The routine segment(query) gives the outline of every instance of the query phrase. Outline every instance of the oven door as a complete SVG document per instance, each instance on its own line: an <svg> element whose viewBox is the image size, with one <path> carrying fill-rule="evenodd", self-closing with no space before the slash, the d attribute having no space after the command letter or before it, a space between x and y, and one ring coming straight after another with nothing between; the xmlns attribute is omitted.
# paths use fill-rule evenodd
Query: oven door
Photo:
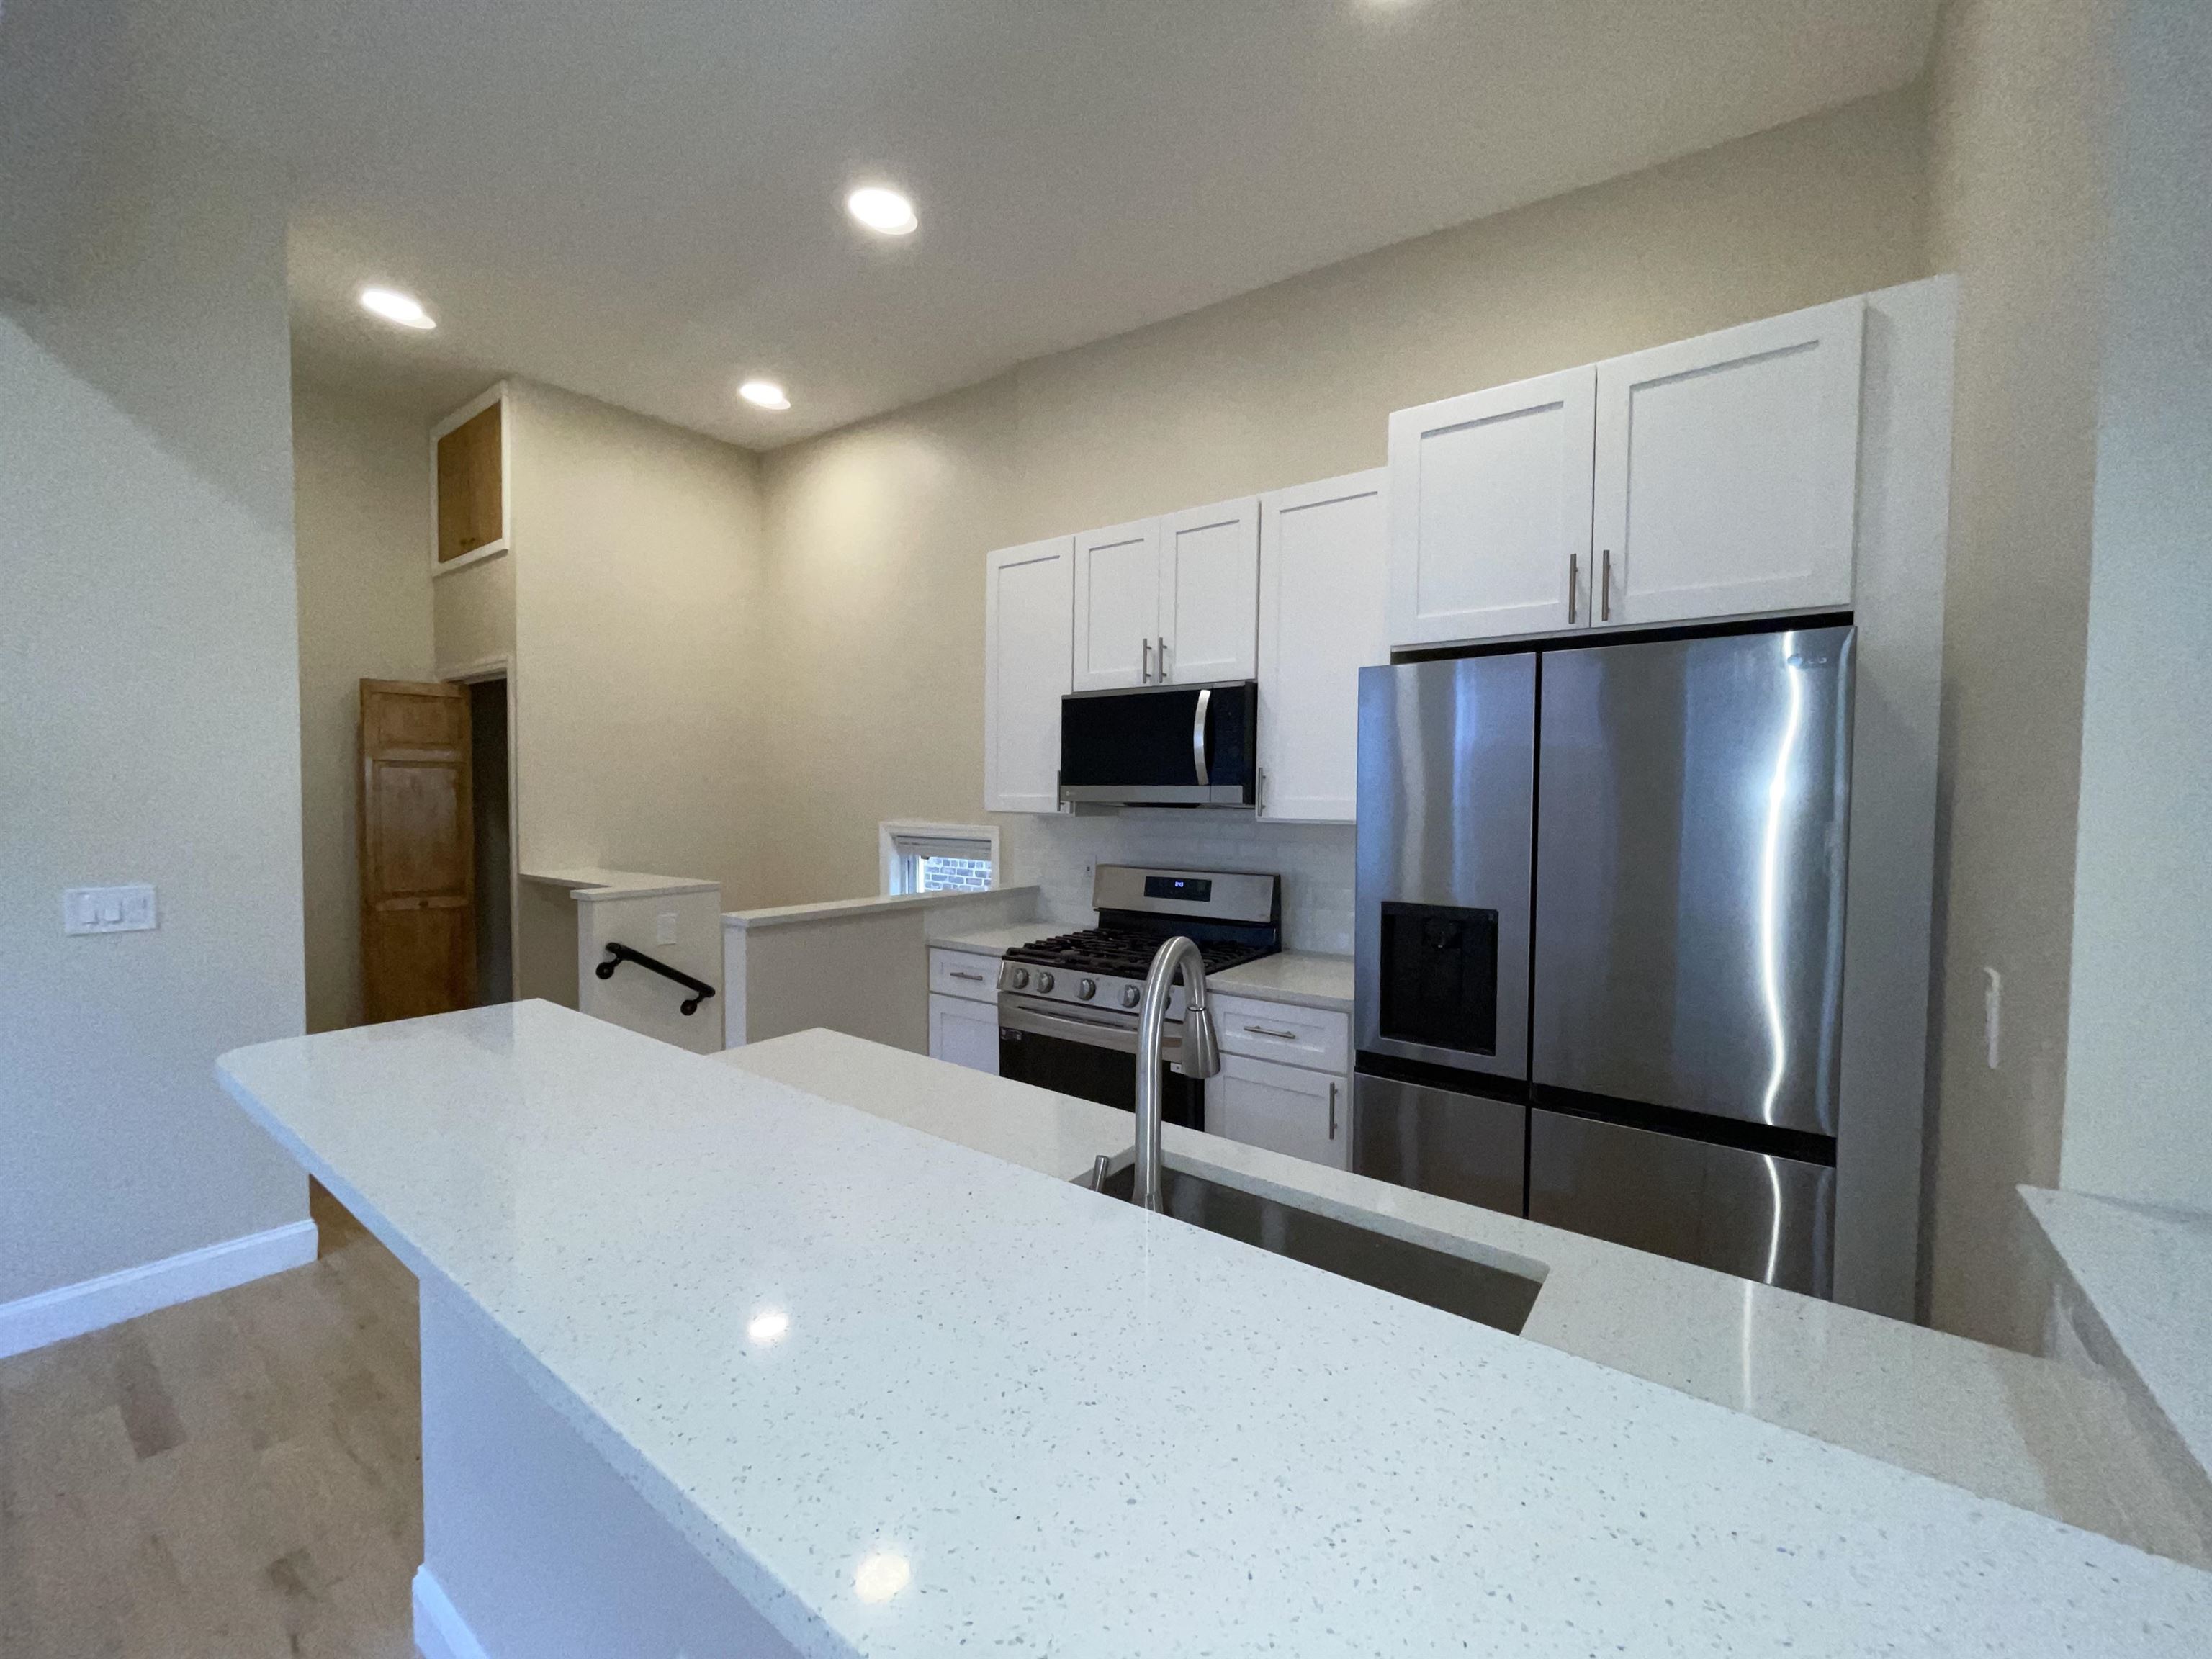
<svg viewBox="0 0 2212 1659"><path fill-rule="evenodd" d="M1052 1005L1002 996L1000 1001L1000 1076L1134 1113L1137 1040L1136 1024L1058 1009ZM1170 1069L1169 1062L1179 1054L1182 1042L1180 1025L1171 1024L1164 1036L1161 1099L1164 1121L1194 1129L1204 1129L1204 1084Z"/></svg>

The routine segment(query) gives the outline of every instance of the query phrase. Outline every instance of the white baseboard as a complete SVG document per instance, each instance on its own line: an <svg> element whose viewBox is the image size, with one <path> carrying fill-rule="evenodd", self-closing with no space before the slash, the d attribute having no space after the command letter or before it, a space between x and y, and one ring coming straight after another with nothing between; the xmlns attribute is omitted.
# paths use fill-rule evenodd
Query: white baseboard
<svg viewBox="0 0 2212 1659"><path fill-rule="evenodd" d="M302 1220L0 1304L0 1358L24 1352L313 1261L317 1251L317 1231L313 1220Z"/></svg>
<svg viewBox="0 0 2212 1659"><path fill-rule="evenodd" d="M412 1582L413 1640L422 1659L491 1659L488 1653L461 1617L426 1564L419 1566Z"/></svg>

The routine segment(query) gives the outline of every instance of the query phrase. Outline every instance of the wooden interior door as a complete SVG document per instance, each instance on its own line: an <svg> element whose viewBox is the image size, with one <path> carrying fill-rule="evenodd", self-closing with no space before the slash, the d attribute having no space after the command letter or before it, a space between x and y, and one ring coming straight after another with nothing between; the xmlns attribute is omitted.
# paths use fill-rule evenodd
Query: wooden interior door
<svg viewBox="0 0 2212 1659"><path fill-rule="evenodd" d="M369 1024L471 1007L476 1002L474 863L471 804L470 706L465 685L362 680L360 684L360 860L364 1012Z"/></svg>

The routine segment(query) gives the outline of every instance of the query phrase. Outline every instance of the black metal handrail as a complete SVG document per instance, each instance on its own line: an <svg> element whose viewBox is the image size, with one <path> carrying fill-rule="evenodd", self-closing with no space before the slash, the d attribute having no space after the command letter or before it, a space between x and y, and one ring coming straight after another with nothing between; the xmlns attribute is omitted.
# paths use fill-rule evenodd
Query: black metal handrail
<svg viewBox="0 0 2212 1659"><path fill-rule="evenodd" d="M594 970L599 980L611 980L617 966L627 960L690 989L695 994L680 1003L680 1012L687 1017L694 1014L703 1001L716 995L714 987L621 943L611 943L605 946L610 958L597 964Z"/></svg>

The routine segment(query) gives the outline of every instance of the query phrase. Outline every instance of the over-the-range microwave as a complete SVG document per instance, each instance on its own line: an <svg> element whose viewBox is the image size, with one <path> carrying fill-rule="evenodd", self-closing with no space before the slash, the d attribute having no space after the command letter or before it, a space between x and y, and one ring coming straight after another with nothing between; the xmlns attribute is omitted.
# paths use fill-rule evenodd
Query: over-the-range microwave
<svg viewBox="0 0 2212 1659"><path fill-rule="evenodd" d="M1252 807L1255 800L1257 682L1244 680L1086 692L1066 696L1062 702L1059 799L1064 805Z"/></svg>

